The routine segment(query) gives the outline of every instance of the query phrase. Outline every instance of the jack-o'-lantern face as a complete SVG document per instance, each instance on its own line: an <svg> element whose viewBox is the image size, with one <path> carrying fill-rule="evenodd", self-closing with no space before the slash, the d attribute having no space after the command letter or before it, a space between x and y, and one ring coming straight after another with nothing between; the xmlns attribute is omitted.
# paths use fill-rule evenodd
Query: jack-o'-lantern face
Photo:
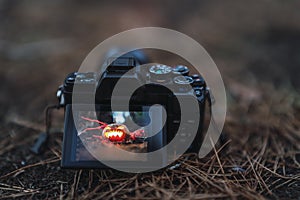
<svg viewBox="0 0 300 200"><path fill-rule="evenodd" d="M129 134L129 130L128 129L125 125L119 124L111 124L109 125L108 125L103 129L102 136L113 142L120 142L124 141L125 137Z"/></svg>

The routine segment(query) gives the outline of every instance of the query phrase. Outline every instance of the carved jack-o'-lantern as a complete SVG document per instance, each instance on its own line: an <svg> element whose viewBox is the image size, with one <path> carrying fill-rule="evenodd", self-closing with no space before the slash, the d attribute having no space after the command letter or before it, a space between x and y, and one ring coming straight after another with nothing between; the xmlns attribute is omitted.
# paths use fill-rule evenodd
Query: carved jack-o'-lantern
<svg viewBox="0 0 300 200"><path fill-rule="evenodd" d="M135 141L137 138L141 139L146 136L143 128L138 129L132 132L130 132L126 125L114 123L112 124L108 124L104 122L94 119L87 118L82 116L81 118L88 121L93 122L100 124L100 126L96 127L89 127L84 129L81 133L88 131L97 130L102 130L102 137L112 142L122 143L131 142ZM93 137L97 137L99 136L95 136Z"/></svg>
<svg viewBox="0 0 300 200"><path fill-rule="evenodd" d="M128 129L125 125L119 124L109 124L103 129L102 136L113 142L123 142L125 140L126 136L130 135L130 133Z"/></svg>

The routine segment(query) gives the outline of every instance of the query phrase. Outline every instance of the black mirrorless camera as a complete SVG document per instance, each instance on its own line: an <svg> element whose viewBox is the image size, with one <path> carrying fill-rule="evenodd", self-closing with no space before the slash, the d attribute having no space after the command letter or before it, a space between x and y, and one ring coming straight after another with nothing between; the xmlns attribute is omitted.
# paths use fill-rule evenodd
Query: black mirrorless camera
<svg viewBox="0 0 300 200"><path fill-rule="evenodd" d="M71 168L109 168L93 156L87 149L87 145L93 149L97 149L98 143L111 143L127 151L138 153L145 153L157 150L168 144L174 137L176 133L180 134L180 141L184 142L188 137L192 137L187 127L197 124L198 129L197 134L187 152L193 152L198 153L204 136L202 131L204 118L205 106L208 96L205 82L200 74L189 75L189 68L185 66L180 65L173 67L157 64L142 66L144 61L131 54L125 55L114 59L111 63L100 77L97 73L80 73L76 72L68 75L59 89L58 94L60 105L65 108L65 121L63 146L62 167ZM126 110L122 98L129 94L124 93L118 94L118 111L112 111L111 106L111 98L113 90L116 84L121 77L131 82L143 85L134 91L130 99L128 112L128 101ZM178 131L181 120L181 112L179 102L177 96L192 101L196 101L200 111L200 120L196 121L192 119L185 121L180 131ZM94 107L97 113L92 112L88 109L84 100L75 106L72 103L72 95L79 97L82 96L95 98L95 103ZM101 159L119 162L141 162L136 160L128 160L112 153L108 153ZM149 107L156 104L160 104L165 108L166 120L165 124L162 124L162 116L164 112L159 108L155 108L150 111ZM155 126L163 126L162 130L153 136L149 133L155 129ZM75 80L80 89L79 92L73 91ZM193 113L196 110L192 109L187 112ZM151 119L151 126L147 126ZM174 88L173 92L168 88ZM77 121L77 127L73 124ZM127 85L123 85L124 89ZM126 73L130 70L131 73ZM159 159L164 159L163 156Z"/></svg>

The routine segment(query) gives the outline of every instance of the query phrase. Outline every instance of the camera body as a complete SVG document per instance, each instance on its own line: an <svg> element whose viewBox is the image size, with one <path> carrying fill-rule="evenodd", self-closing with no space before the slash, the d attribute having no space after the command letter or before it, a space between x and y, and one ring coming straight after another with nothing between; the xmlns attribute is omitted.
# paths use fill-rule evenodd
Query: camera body
<svg viewBox="0 0 300 200"><path fill-rule="evenodd" d="M63 84L59 89L57 94L61 106L65 107L65 125L64 134L62 166L70 168L107 168L105 165L95 159L90 155L83 158L77 155L89 154L79 152L78 147L83 148L79 138L80 132L74 127L74 112L72 115L72 96L81 96L95 98L95 109L105 110L106 114L101 113L94 117L99 121L107 119L102 117L111 111L111 100L113 91L117 83L121 78L132 84L142 85L129 97L126 91L127 85L118 85L118 87L124 87L124 93L122 88L120 88L116 98L121 110L123 105L128 104L124 99L130 99L129 104L129 110L136 114L156 104L162 105L165 109L167 117L162 131L153 139L144 139L148 144L145 152L154 151L168 144L174 138L176 133L180 134L180 141L184 142L189 137L195 137L189 131L188 127L196 124L198 128L196 136L187 151L198 153L204 137L203 132L203 127L206 103L208 98L208 94L205 82L200 74L189 75L189 67L179 65L174 67L158 64L141 65L140 60L130 54L116 58L111 58L107 61L111 63L100 77L95 73L90 72L86 73L72 73L67 76ZM192 118L184 121L184 125L180 126L181 121L181 112L178 97L185 99L185 102L197 102L200 113L199 122ZM148 119L140 121L134 120L135 123L144 126L149 122L148 113L141 115ZM115 113L110 115L110 121L105 120L108 123L116 123ZM75 80L79 89L77 93L73 92ZM128 143L137 145L138 142L127 141L122 141L122 144ZM159 119L158 113L153 113L155 119ZM192 108L188 112L192 113L197 112ZM83 99L82 105L86 103ZM103 128L98 130L103 132ZM81 110L85 110L82 106ZM81 134L86 134L87 131ZM172 88L172 92L169 88Z"/></svg>

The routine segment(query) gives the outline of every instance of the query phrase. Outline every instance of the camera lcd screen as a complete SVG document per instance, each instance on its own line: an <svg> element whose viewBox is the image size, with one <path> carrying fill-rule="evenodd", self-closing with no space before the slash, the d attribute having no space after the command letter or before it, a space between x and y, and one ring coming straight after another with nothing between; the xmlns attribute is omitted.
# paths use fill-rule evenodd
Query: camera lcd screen
<svg viewBox="0 0 300 200"><path fill-rule="evenodd" d="M125 151L136 153L145 153L157 150L164 146L165 142L163 124L163 115L162 108L154 106L150 109L149 106L132 106L129 112L121 108L116 111L111 111L109 107L104 105L96 105L96 111L90 111L89 106L85 105L75 105L66 107L66 120L64 138L64 148L62 162L62 167L90 167L105 168L105 165L98 161L127 162L148 162L147 156L137 158L134 155L129 157L123 155L115 152L113 147L116 147ZM106 148L99 148L103 146Z"/></svg>

